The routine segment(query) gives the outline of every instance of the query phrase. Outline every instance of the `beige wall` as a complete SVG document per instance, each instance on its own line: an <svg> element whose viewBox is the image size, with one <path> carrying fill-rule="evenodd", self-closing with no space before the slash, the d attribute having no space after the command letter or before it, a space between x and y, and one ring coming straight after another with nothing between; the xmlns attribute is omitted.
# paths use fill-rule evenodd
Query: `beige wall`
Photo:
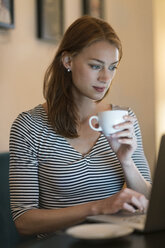
<svg viewBox="0 0 165 248"><path fill-rule="evenodd" d="M113 84L112 90L106 101L112 101L116 104L120 104L131 107L136 113L138 117L143 135L144 147L147 157L151 166L153 165L155 158L155 134L156 130L155 121L155 107L157 106L155 102L155 83L156 77L154 74L155 62L153 58L154 52L153 35L156 35L157 25L153 27L153 22L155 25L155 16L159 10L158 8L156 13L152 11L152 0L125 0L105 0L106 18L117 31L123 43L124 55L118 71L117 76ZM36 39L36 29L35 0L30 0L26 1L20 0L15 0L15 29L7 31L0 30L0 112L1 116L0 127L0 151L4 151L8 150L9 131L12 123L16 116L21 112L43 102L42 89L42 85L44 73L53 56L57 45ZM65 16L64 22L66 27L74 20L81 15L81 0L65 0L64 10ZM157 2L164 2L160 0Z"/></svg>
<svg viewBox="0 0 165 248"><path fill-rule="evenodd" d="M35 8L35 1L33 0L24 1L20 0L15 0L15 29L11 30L0 30L0 113L1 117L0 128L0 151L8 150L8 143L10 127L13 121L20 111L26 110L43 101L42 94L42 87L43 73L45 69L50 61L51 55L55 49L54 46L36 39Z"/></svg>
<svg viewBox="0 0 165 248"><path fill-rule="evenodd" d="M8 151L9 137L10 128L13 121L20 112L27 110L44 101L42 94L43 77L46 69L54 55L57 45L49 42L42 41L36 38L36 17L35 0L15 0L15 28L12 30L4 30L0 29L0 114L1 118L0 125L0 152L4 151ZM80 15L79 1L75 0L67 0L65 4L65 17L64 22L66 27L69 24Z"/></svg>
<svg viewBox="0 0 165 248"><path fill-rule="evenodd" d="M154 122L155 112L154 79L153 50L153 29L152 24L153 20L152 11L152 0L125 0L127 1L119 0L107 0L107 20L114 26L120 37L123 44L123 58L119 68L117 77L112 87L110 96L112 101L116 103L120 103L125 106L130 106L135 112L139 120L143 137L143 142L146 155L149 162L152 168L155 157L155 126Z"/></svg>
<svg viewBox="0 0 165 248"><path fill-rule="evenodd" d="M156 102L155 100L156 112L155 119L157 120L156 123L156 144L157 150L158 152L159 141L160 143L160 138L163 133L165 133L165 1L163 0L154 0L153 3L154 25L154 30L153 28L154 34L154 52L155 74L155 90Z"/></svg>

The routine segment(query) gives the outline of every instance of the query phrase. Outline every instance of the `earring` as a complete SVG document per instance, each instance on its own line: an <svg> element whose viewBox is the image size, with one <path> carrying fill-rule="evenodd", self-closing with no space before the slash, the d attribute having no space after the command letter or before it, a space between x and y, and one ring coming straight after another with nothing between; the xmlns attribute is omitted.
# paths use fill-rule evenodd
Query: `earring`
<svg viewBox="0 0 165 248"><path fill-rule="evenodd" d="M70 72L72 70L69 68L67 68L67 72Z"/></svg>

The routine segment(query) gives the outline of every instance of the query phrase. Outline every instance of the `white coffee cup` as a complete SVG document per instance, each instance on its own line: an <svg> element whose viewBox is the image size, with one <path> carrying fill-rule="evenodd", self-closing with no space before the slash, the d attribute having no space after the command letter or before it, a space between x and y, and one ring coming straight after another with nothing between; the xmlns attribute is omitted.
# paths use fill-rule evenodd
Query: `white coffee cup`
<svg viewBox="0 0 165 248"><path fill-rule="evenodd" d="M121 131L121 129L115 129L113 126L118 124L121 123L125 122L124 117L126 115L128 115L128 111L126 110L108 110L106 111L97 113L99 114L95 116L91 116L89 120L89 124L92 129L96 131L101 131L107 136L116 132ZM93 119L94 120L96 120L99 125L98 127L94 127L92 124Z"/></svg>

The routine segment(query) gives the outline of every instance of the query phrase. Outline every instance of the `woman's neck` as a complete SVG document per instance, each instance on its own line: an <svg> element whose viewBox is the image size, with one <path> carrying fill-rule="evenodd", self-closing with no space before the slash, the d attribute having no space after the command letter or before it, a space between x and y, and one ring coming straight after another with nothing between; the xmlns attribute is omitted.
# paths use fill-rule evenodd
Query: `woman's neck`
<svg viewBox="0 0 165 248"><path fill-rule="evenodd" d="M82 122L88 118L90 117L88 116L90 116L97 113L97 106L98 106L97 102L96 102L92 100L87 99L84 101L79 101L77 104L78 113L80 120L80 122Z"/></svg>

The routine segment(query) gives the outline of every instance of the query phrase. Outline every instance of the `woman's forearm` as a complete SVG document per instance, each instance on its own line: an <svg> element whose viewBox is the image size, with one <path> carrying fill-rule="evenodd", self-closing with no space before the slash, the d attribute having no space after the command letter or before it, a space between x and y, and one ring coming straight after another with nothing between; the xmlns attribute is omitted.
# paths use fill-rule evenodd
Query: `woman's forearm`
<svg viewBox="0 0 165 248"><path fill-rule="evenodd" d="M29 210L16 219L15 222L17 228L20 234L25 235L32 235L42 233L52 233L59 230L66 228L72 225L77 224L85 220L87 216L95 214L94 213L93 202L89 202L91 203L87 203L74 206L60 209L35 209Z"/></svg>
<svg viewBox="0 0 165 248"><path fill-rule="evenodd" d="M107 198L100 200L94 201L87 203L65 208L59 209L37 209L29 210L16 219L15 222L17 228L20 234L27 235L33 235L45 233L52 233L66 228L73 225L83 222L87 216L93 215L104 214L110 214L115 213L123 209L133 212L138 208L141 212L142 211L146 210L148 200L145 197L145 196L131 189L126 188L113 195Z"/></svg>
<svg viewBox="0 0 165 248"><path fill-rule="evenodd" d="M133 161L134 160L131 160L125 164L122 164L122 166L124 173L127 186L128 187L140 193L145 195L146 198L149 198L151 189L151 184L147 181L144 178L138 170Z"/></svg>

